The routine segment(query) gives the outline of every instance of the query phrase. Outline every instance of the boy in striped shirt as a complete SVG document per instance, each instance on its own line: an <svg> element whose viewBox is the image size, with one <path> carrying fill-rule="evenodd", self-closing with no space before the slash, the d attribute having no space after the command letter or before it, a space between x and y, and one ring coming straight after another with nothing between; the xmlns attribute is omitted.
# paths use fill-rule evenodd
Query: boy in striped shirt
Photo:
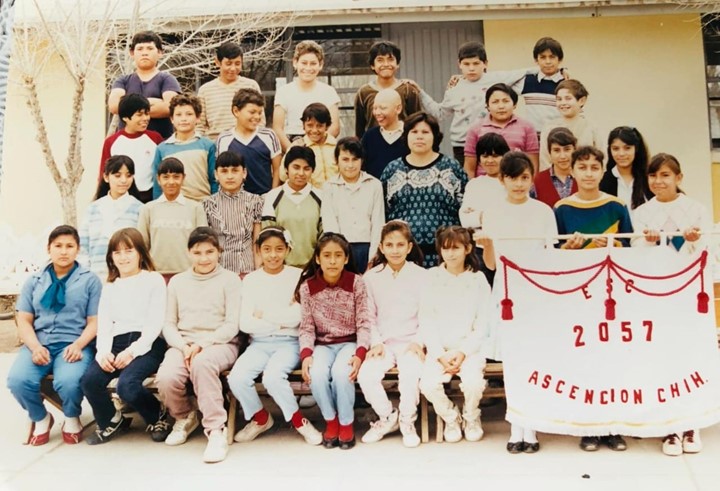
<svg viewBox="0 0 720 491"><path fill-rule="evenodd" d="M261 215L264 201L262 197L245 191L243 186L247 173L242 156L231 151L225 151L218 156L215 169L215 176L220 186L220 190L203 201L203 205L209 226L217 232L223 251L220 258L220 263L223 268L243 275L253 271L261 264L259 254L255 253L253 246L261 228Z"/></svg>

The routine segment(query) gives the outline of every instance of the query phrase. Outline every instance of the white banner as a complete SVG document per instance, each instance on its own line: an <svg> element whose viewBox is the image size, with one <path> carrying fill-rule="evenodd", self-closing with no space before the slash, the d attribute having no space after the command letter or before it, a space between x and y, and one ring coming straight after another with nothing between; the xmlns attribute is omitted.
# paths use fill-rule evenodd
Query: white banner
<svg viewBox="0 0 720 491"><path fill-rule="evenodd" d="M502 299L503 318L500 322L508 421L543 432L584 436L614 434L643 437L660 436L708 426L720 421L720 362L713 307L712 273L704 252L691 256L680 255L665 247L564 251L552 250L505 258L498 265L497 293Z"/></svg>

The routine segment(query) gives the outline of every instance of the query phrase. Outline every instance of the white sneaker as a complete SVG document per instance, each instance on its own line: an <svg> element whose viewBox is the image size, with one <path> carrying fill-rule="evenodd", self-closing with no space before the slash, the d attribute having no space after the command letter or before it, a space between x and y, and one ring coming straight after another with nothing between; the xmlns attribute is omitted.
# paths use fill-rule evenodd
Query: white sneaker
<svg viewBox="0 0 720 491"><path fill-rule="evenodd" d="M208 443L203 455L203 461L207 463L214 463L223 461L226 457L228 452L227 433L227 429L223 428L224 429L211 431L208 437Z"/></svg>
<svg viewBox="0 0 720 491"><path fill-rule="evenodd" d="M461 424L462 424L461 417L456 410L456 415L454 419L449 422L445 420L445 426L443 434L444 436L444 440L449 443L454 443L458 442L462 439L462 435Z"/></svg>
<svg viewBox="0 0 720 491"><path fill-rule="evenodd" d="M242 443L250 442L264 432L270 429L274 423L272 416L268 412L268 419L264 425L259 424L252 419L245 427L235 434L234 439L235 442Z"/></svg>
<svg viewBox="0 0 720 491"><path fill-rule="evenodd" d="M399 414L397 410L393 410L386 418L382 418L370 424L370 429L365 433L361 439L363 443L374 443L379 441L386 435L399 429L398 422Z"/></svg>
<svg viewBox="0 0 720 491"><path fill-rule="evenodd" d="M480 418L476 418L472 420L467 420L463 419L463 429L466 440L472 442L476 442L481 440L484 434L481 424Z"/></svg>
<svg viewBox="0 0 720 491"><path fill-rule="evenodd" d="M186 442L190 434L199 426L199 422L196 411L191 411L186 418L176 420L170 433L165 440L165 444L172 446L180 445Z"/></svg>
<svg viewBox="0 0 720 491"><path fill-rule="evenodd" d="M403 439L403 445L408 448L415 448L419 446L421 442L416 430L414 418L400 418L400 431L402 435Z"/></svg>
<svg viewBox="0 0 720 491"><path fill-rule="evenodd" d="M306 442L311 445L320 445L323 439L322 435L306 418L302 418L302 426L296 428L297 432L302 435Z"/></svg>
<svg viewBox="0 0 720 491"><path fill-rule="evenodd" d="M670 434L663 439L662 450L665 455L672 456L677 456L682 455L683 451L683 446L680 437L676 434Z"/></svg>
<svg viewBox="0 0 720 491"><path fill-rule="evenodd" d="M702 449L702 443L700 438L700 434L698 430L690 430L684 432L682 438L682 448L685 453L699 453Z"/></svg>

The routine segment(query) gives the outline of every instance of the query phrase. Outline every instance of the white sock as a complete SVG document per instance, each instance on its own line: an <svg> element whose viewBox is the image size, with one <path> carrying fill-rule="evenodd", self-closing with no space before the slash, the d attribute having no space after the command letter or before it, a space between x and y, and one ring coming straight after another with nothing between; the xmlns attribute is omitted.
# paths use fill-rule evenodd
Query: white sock
<svg viewBox="0 0 720 491"><path fill-rule="evenodd" d="M63 431L67 433L78 433L82 431L82 427L79 417L66 417L63 427Z"/></svg>
<svg viewBox="0 0 720 491"><path fill-rule="evenodd" d="M538 439L537 441L536 432L533 430L528 428L524 428L523 431L523 440L527 443L537 443Z"/></svg>
<svg viewBox="0 0 720 491"><path fill-rule="evenodd" d="M45 417L45 418L35 423L35 427L32 435L40 435L45 433L48 431L50 422L50 415L48 412Z"/></svg>
<svg viewBox="0 0 720 491"><path fill-rule="evenodd" d="M524 429L521 427L517 425L513 424L511 424L511 433L509 441L510 442L514 443L523 441L523 439Z"/></svg>
<svg viewBox="0 0 720 491"><path fill-rule="evenodd" d="M122 418L122 414L120 411L116 411L115 415L111 418L111 423L116 423L120 422Z"/></svg>

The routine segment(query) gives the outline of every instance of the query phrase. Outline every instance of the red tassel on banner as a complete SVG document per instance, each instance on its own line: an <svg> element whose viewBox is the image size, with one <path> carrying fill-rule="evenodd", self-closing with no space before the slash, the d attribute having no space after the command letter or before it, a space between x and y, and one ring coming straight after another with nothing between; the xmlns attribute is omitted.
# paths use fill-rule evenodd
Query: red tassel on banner
<svg viewBox="0 0 720 491"><path fill-rule="evenodd" d="M697 308L699 313L704 313L702 314L708 313L709 309L709 296L705 291L698 293L697 298L698 304Z"/></svg>
<svg viewBox="0 0 720 491"><path fill-rule="evenodd" d="M512 309L513 303L509 298L506 298L502 300L501 299L502 313L501 315L503 320L513 320L513 313Z"/></svg>
<svg viewBox="0 0 720 491"><path fill-rule="evenodd" d="M605 314L606 320L615 320L615 310L616 302L613 298L609 298L605 300L605 304L606 312Z"/></svg>

